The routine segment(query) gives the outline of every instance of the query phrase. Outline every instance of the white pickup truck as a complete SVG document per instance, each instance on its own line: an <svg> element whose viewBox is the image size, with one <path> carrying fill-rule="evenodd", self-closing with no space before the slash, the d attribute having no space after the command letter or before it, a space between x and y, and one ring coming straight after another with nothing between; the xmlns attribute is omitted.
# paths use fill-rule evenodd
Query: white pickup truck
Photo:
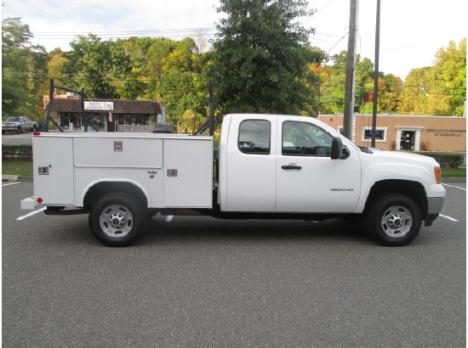
<svg viewBox="0 0 468 348"><path fill-rule="evenodd" d="M296 116L253 114L230 114L223 118L219 150L214 156L212 137L174 134L98 133L33 133L34 196L21 201L22 209L46 207L45 214L89 213L89 226L95 237L104 244L114 246L126 246L135 241L149 217L158 212L165 214L203 214L223 218L263 218L316 220L333 217L360 217L370 234L383 244L391 246L407 244L417 236L422 224L431 225L441 210L445 196L439 164L433 158L400 152L372 151L361 149L332 128L313 118Z"/></svg>

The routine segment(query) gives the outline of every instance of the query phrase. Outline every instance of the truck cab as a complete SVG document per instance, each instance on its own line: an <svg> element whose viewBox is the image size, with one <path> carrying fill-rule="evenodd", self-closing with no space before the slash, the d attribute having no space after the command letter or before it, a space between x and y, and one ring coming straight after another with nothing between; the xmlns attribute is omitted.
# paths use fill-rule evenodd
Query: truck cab
<svg viewBox="0 0 468 348"><path fill-rule="evenodd" d="M287 213L352 213L359 200L361 188L361 161L358 148L331 128L313 118L307 117L272 115L229 115L224 117L220 145L219 202L222 211L245 211ZM337 136L343 143L343 153L339 160L331 160L332 141Z"/></svg>
<svg viewBox="0 0 468 348"><path fill-rule="evenodd" d="M222 218L262 218L315 220L332 217L360 218L364 227L377 240L386 245L404 245L416 238L422 224L431 225L441 210L445 195L441 180L440 166L433 158L401 152L375 151L360 148L332 128L312 117L260 114L230 114L223 117L218 156L214 156L212 136L167 134L101 133L36 133L33 138L34 196L21 202L24 208L46 206L46 214L89 213L89 225L95 237L106 245L119 246L131 244L138 236L147 216L157 212L175 214L204 214Z"/></svg>

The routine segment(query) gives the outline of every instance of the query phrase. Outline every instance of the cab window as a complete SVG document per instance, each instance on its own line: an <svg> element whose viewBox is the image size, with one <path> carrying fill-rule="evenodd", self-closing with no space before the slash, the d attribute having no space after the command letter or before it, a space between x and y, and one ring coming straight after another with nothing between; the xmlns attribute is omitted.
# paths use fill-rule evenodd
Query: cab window
<svg viewBox="0 0 468 348"><path fill-rule="evenodd" d="M269 121L265 120L243 120L239 127L238 147L241 152L248 154L270 154L270 147L271 125Z"/></svg>
<svg viewBox="0 0 468 348"><path fill-rule="evenodd" d="M310 123L297 121L284 121L282 127L282 155L299 156L330 157L331 153L332 136L321 128Z"/></svg>

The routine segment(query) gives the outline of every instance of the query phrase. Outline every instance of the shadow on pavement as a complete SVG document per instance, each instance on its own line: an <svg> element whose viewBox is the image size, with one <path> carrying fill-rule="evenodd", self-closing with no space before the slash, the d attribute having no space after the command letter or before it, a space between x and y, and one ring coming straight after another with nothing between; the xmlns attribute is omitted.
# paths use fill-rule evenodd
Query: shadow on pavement
<svg viewBox="0 0 468 348"><path fill-rule="evenodd" d="M208 217L186 217L176 216L172 222L165 222L164 218L156 218L149 221L141 236L134 246L153 245L165 245L173 243L195 243L211 241L215 242L244 241L254 242L275 241L288 241L292 242L311 241L343 241L357 243L374 244L373 240L368 236L359 223L342 219L333 219L316 222L312 221L290 220L220 220ZM75 243L100 246L99 242L95 240L90 231L86 219L81 218L69 222L66 228L51 228L47 234L43 234L37 242L56 245L63 244L71 244ZM57 223L57 227L62 225Z"/></svg>

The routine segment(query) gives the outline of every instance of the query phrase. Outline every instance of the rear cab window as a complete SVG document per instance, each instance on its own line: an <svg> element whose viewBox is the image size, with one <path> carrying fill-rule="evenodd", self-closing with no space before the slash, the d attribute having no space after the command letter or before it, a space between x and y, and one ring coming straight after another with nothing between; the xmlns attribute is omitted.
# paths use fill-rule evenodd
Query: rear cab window
<svg viewBox="0 0 468 348"><path fill-rule="evenodd" d="M241 152L247 154L253 154L268 155L270 154L271 140L271 125L270 121L266 120L243 120L239 126L238 147Z"/></svg>

